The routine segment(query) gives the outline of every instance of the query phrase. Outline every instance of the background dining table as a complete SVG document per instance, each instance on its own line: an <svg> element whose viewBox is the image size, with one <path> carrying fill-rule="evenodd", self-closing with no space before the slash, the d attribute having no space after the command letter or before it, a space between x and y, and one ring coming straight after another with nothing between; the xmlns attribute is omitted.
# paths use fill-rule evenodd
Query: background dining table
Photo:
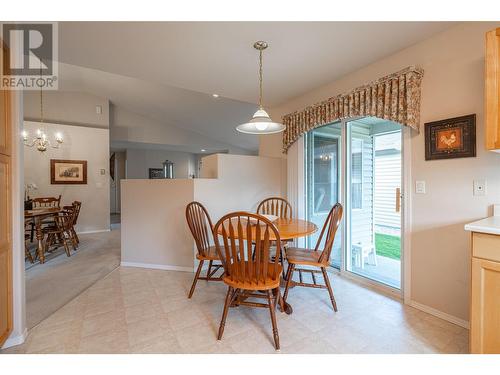
<svg viewBox="0 0 500 375"><path fill-rule="evenodd" d="M25 210L24 215L25 219L32 219L34 222L35 235L38 243L37 246L37 251L40 263L43 264L45 261L44 249L44 245L43 241L44 237L43 231L42 229L43 219L53 216L56 216L63 210L59 207L49 207L45 208L39 208L31 210Z"/></svg>

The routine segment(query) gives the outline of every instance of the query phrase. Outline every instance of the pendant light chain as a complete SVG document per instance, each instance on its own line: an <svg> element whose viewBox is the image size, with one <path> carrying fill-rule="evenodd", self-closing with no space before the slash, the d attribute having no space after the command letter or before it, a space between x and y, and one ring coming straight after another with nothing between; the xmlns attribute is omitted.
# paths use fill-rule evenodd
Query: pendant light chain
<svg viewBox="0 0 500 375"><path fill-rule="evenodd" d="M263 51L261 48L259 51L259 79L260 83L259 88L260 92L259 93L259 108L262 109L263 109L262 103L263 89Z"/></svg>

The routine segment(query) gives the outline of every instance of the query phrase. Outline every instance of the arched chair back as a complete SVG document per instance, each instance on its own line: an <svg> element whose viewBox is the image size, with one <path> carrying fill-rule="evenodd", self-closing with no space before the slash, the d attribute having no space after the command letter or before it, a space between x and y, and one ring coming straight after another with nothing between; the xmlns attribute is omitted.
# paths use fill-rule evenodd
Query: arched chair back
<svg viewBox="0 0 500 375"><path fill-rule="evenodd" d="M314 250L318 251L322 241L323 236L326 236L324 246L321 255L318 260L321 263L327 264L329 261L336 233L340 225L343 214L343 208L340 203L336 203L332 208L329 213L327 219L326 219L319 237Z"/></svg>
<svg viewBox="0 0 500 375"><path fill-rule="evenodd" d="M233 212L222 217L215 226L214 230L216 247L224 267L225 276L224 281L236 288L252 290L262 290L276 288L279 283L282 266L279 262L281 251L279 230L270 221L263 216L246 212ZM271 245L276 244L276 257L271 251Z"/></svg>
<svg viewBox="0 0 500 375"><path fill-rule="evenodd" d="M286 199L279 197L271 197L262 201L258 206L257 210L257 214L265 214L274 215L286 219L290 219L293 217L292 212L292 208L290 204Z"/></svg>
<svg viewBox="0 0 500 375"><path fill-rule="evenodd" d="M207 257L211 244L211 240L213 237L213 225L207 210L201 203L195 201L188 204L185 211L186 219L190 230L194 238L199 256L203 257Z"/></svg>

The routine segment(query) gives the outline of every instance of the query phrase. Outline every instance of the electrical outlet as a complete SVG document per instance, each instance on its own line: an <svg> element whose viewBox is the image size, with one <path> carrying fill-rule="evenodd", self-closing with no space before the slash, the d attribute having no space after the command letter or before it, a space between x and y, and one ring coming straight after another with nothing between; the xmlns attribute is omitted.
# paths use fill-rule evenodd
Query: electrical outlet
<svg viewBox="0 0 500 375"><path fill-rule="evenodd" d="M415 180L415 193L418 194L426 194L426 182L421 180L417 180L416 182Z"/></svg>
<svg viewBox="0 0 500 375"><path fill-rule="evenodd" d="M486 184L486 180L474 180L473 183L473 195L476 196L485 196L486 194L486 190L487 186Z"/></svg>

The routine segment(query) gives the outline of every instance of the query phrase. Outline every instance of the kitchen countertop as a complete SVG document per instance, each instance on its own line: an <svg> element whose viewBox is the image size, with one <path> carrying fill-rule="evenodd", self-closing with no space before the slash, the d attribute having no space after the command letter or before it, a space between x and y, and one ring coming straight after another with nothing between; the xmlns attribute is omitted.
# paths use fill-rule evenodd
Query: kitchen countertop
<svg viewBox="0 0 500 375"><path fill-rule="evenodd" d="M466 224L464 228L465 230L475 232L485 233L489 234L500 235L500 216L492 216L481 220Z"/></svg>

